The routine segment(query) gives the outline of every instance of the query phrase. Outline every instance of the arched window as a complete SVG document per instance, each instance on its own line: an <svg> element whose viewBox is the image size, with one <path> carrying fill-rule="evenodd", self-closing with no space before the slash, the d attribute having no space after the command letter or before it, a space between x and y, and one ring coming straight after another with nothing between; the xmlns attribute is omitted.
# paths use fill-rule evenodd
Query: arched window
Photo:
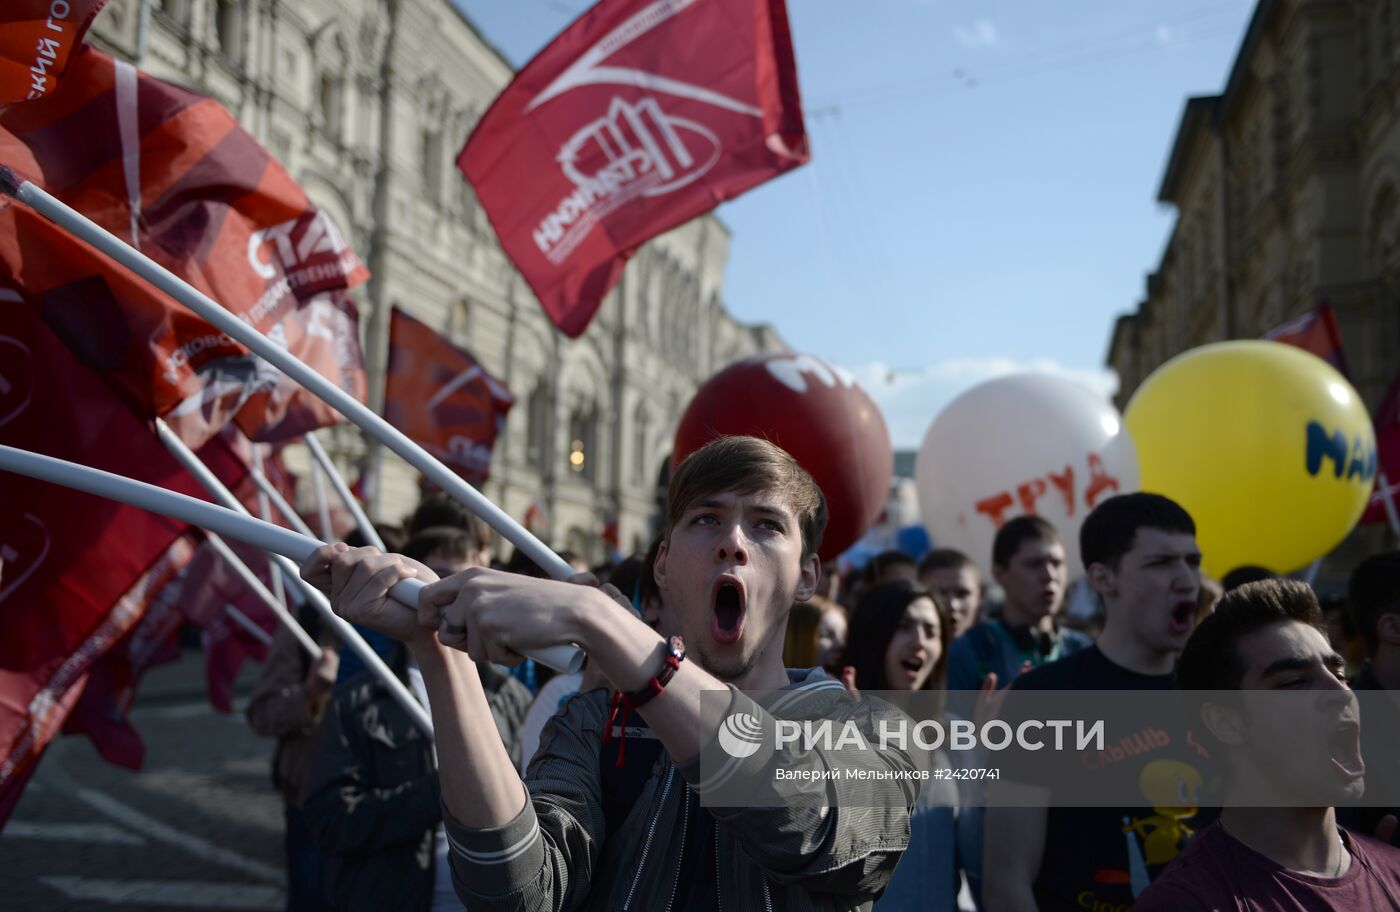
<svg viewBox="0 0 1400 912"><path fill-rule="evenodd" d="M599 460L596 444L596 412L592 405L576 409L571 415L569 422L569 446L567 460L568 468L575 478L588 482L594 481L597 476L597 464Z"/></svg>
<svg viewBox="0 0 1400 912"><path fill-rule="evenodd" d="M244 13L243 4L238 0L216 0L215 19L216 36L220 50L225 57L234 61L241 60L243 19Z"/></svg>
<svg viewBox="0 0 1400 912"><path fill-rule="evenodd" d="M330 72L322 72L319 78L318 91L318 106L324 134L333 140L339 141L343 124L342 115L342 82L338 75Z"/></svg>

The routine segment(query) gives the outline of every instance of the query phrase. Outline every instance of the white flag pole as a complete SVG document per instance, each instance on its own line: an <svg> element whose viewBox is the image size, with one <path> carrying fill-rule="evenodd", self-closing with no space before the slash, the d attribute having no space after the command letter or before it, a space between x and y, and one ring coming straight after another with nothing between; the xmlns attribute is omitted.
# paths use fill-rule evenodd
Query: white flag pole
<svg viewBox="0 0 1400 912"><path fill-rule="evenodd" d="M383 551L385 546L377 531L369 520L358 500L354 496L314 433L307 432L303 439L314 460L324 469L328 478L338 495L352 515L364 539L371 545Z"/></svg>
<svg viewBox="0 0 1400 912"><path fill-rule="evenodd" d="M285 625L314 661L320 658L322 649L291 616L283 600L268 590L257 576L220 536L211 532L206 534L206 543L234 572L239 578L273 613L283 625ZM280 570L273 564L271 577L276 579Z"/></svg>
<svg viewBox="0 0 1400 912"><path fill-rule="evenodd" d="M423 473L433 483L469 508L553 578L563 580L575 575L573 569L527 530L417 444L353 397L178 277L31 182L19 178L10 168L0 165L0 191L21 201L60 227L120 263L285 373Z"/></svg>
<svg viewBox="0 0 1400 912"><path fill-rule="evenodd" d="M305 521L285 499L281 493L270 481L266 476L255 469L250 474L259 490L259 494L269 500L272 506L294 530L309 538L316 538L315 534Z"/></svg>
<svg viewBox="0 0 1400 912"><path fill-rule="evenodd" d="M210 503L139 481L5 445L0 445L0 470L8 471L104 497L168 516L296 561L304 561L321 543L298 533ZM566 673L578 670L582 655L573 647L552 647L530 656L535 660ZM389 595L406 605L415 606L424 583L409 578L395 585ZM351 626L335 615L332 624Z"/></svg>
<svg viewBox="0 0 1400 912"><path fill-rule="evenodd" d="M224 608L225 612L235 623L265 646L270 646L273 638L255 622L232 604L225 603ZM319 652L313 656L319 659Z"/></svg>
<svg viewBox="0 0 1400 912"><path fill-rule="evenodd" d="M269 555L269 575L272 582L272 592L285 605L285 592L282 575L275 567ZM263 474L263 459L262 450L259 444L249 441L249 445L251 456L251 470L259 476ZM257 500L260 518L266 521L271 521L270 508L266 495L259 489Z"/></svg>
<svg viewBox="0 0 1400 912"><path fill-rule="evenodd" d="M359 401L174 274L33 183L19 178L9 167L0 165L0 191L27 205L63 229L123 265L279 369L385 445L489 525L553 578L564 581L575 574L571 567L521 525L421 447ZM544 662L552 667L560 667L554 662ZM580 662L581 657L565 664Z"/></svg>
<svg viewBox="0 0 1400 912"><path fill-rule="evenodd" d="M272 553L272 560L303 592L345 645L355 653L421 729L431 737L432 725L427 712L352 625L336 615L325 595L300 577L297 566L282 553ZM233 511L250 521L258 522L220 480L160 418L155 421L157 436L166 448L224 509ZM285 610L278 616L295 627L300 628ZM316 546L314 538L306 537L302 541L311 541ZM416 600L404 603L416 607Z"/></svg>
<svg viewBox="0 0 1400 912"><path fill-rule="evenodd" d="M328 541L336 541L330 516L328 500L325 489L322 470L318 464L313 462L311 468L314 496L317 508L322 540Z"/></svg>

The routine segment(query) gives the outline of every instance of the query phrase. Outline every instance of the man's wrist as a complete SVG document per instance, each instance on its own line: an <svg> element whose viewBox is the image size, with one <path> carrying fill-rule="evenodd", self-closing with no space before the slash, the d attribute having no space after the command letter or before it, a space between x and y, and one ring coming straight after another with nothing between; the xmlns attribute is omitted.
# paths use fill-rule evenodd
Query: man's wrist
<svg viewBox="0 0 1400 912"><path fill-rule="evenodd" d="M615 689L630 692L644 686L660 669L666 648L666 641L631 612L599 590L592 590L593 598L579 601L571 610L574 615L571 625L573 640L597 666Z"/></svg>

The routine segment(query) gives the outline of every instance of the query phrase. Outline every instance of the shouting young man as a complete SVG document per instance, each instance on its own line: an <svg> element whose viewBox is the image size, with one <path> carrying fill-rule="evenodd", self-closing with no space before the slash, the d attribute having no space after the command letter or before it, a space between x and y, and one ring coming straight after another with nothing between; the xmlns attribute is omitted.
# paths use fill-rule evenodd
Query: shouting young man
<svg viewBox="0 0 1400 912"><path fill-rule="evenodd" d="M1361 753L1362 721L1346 682L1344 660L1329 644L1317 599L1307 583L1276 579L1245 584L1229 592L1192 635L1181 656L1178 676L1222 758L1226 785L1225 804L1218 822L1202 830L1182 854L1144 893L1134 908L1143 912L1212 912L1241 909L1262 912L1400 910L1400 850L1337 825L1334 804L1356 802L1366 791L1370 770ZM1378 767L1395 763L1393 754L1370 758Z"/></svg>
<svg viewBox="0 0 1400 912"><path fill-rule="evenodd" d="M667 642L623 604L596 589L484 570L467 571L429 585L416 612L385 597L392 585L405 578L433 579L430 572L397 556L337 545L320 548L302 568L306 578L328 590L340 614L406 640L424 674L436 730L443 803L457 895L472 910L866 909L884 887L908 841L908 814L918 792L912 758L898 749L845 753L805 744L779 744L774 719L831 719L838 729L852 720L872 743L882 713L817 670L786 671L780 656L791 603L811 596L819 574L818 550L827 515L822 495L810 476L786 453L765 441L737 436L713 442L685 459L671 482L666 529L653 572L683 632ZM525 652L571 643L580 647L612 685L571 698L548 727L523 784L494 731L473 659L516 663ZM643 775L628 775L623 762L632 710L663 748ZM742 756L717 754L717 732L737 716L761 747ZM875 775L833 779L795 777L860 762ZM742 806L713 806L737 784L750 797ZM761 705L740 689L777 692Z"/></svg>

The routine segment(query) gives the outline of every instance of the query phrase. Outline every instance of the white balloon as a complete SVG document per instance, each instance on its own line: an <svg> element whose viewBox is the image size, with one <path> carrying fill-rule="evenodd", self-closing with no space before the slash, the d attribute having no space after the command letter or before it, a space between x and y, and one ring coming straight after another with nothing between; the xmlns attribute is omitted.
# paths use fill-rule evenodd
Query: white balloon
<svg viewBox="0 0 1400 912"><path fill-rule="evenodd" d="M923 519L935 547L956 548L969 556L988 580L995 532L1009 519L1032 512L1055 525L1065 543L1070 578L1083 574L1078 539L1081 522L1095 504L1112 495L1139 490L1138 457L1118 412L1103 396L1075 382L1049 374L1023 373L993 379L966 391L942 410L928 429L916 460L916 477Z"/></svg>

